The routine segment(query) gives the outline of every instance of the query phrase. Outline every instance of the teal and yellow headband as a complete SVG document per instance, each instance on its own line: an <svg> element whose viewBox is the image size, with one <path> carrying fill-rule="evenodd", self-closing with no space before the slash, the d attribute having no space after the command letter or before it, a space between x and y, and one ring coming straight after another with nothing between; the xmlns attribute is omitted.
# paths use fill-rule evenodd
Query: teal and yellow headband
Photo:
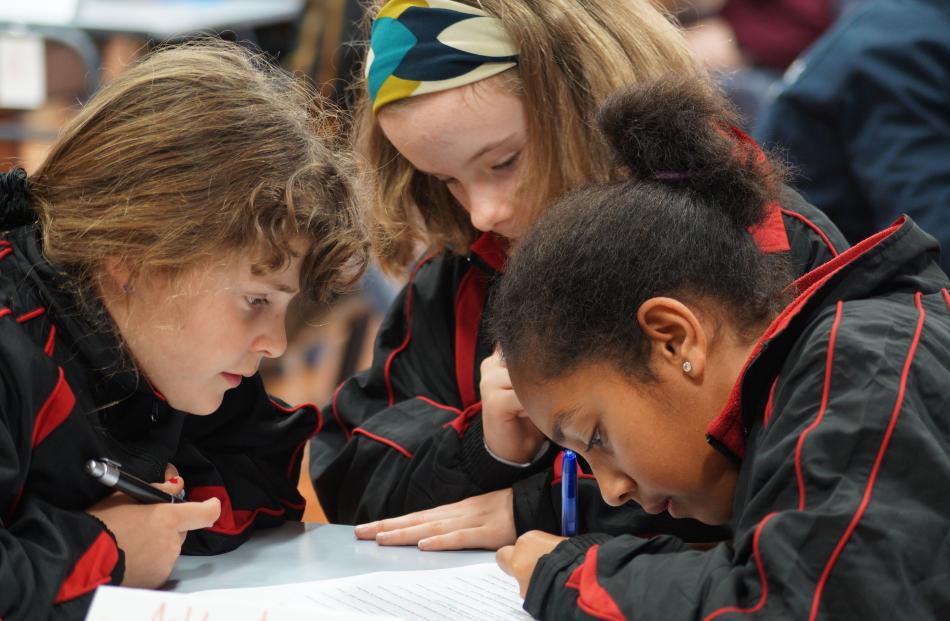
<svg viewBox="0 0 950 621"><path fill-rule="evenodd" d="M480 9L450 0L392 0L384 5L373 24L370 49L367 60L367 83L373 111L377 112L384 105L407 97L446 90L485 79L515 66L517 62L517 50L498 20Z"/></svg>

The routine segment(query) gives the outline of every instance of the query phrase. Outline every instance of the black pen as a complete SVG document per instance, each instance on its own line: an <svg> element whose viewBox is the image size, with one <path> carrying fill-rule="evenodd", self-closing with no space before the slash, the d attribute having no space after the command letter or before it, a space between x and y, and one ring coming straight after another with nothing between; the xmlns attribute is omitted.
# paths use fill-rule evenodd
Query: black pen
<svg viewBox="0 0 950 621"><path fill-rule="evenodd" d="M105 458L99 460L90 460L86 462L85 469L88 474L106 486L113 487L141 502L150 504L161 503L176 503L185 502L183 490L180 497L169 494L154 487L141 479L121 470L120 464Z"/></svg>

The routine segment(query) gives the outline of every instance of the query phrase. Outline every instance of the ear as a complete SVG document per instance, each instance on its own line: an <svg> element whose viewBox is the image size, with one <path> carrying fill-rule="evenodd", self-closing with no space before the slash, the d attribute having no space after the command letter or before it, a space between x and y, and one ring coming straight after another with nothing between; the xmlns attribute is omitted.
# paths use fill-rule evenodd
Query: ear
<svg viewBox="0 0 950 621"><path fill-rule="evenodd" d="M706 331L694 312L678 300L666 297L655 297L644 302L638 310L637 320L648 342L652 344L652 365L654 372L660 371L657 365L667 365L669 370L681 376L685 375L700 382L705 371L709 343ZM689 362L690 369L689 373L684 373L683 362Z"/></svg>

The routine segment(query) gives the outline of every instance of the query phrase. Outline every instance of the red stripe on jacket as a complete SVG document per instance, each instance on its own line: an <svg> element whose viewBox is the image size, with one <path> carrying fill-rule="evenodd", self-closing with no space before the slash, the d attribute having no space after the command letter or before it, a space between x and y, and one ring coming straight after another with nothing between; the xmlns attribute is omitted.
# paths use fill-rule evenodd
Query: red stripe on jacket
<svg viewBox="0 0 950 621"><path fill-rule="evenodd" d="M814 620L818 613L822 594L829 575L869 504L874 485L882 462L887 450L903 404L908 376L920 339L926 315L921 300L922 293L918 292L915 296L915 302L919 315L915 333L903 365L897 398L891 416L889 423L867 482L862 500L849 525L837 544L818 582L812 603L809 621Z"/></svg>
<svg viewBox="0 0 950 621"><path fill-rule="evenodd" d="M801 456L806 438L822 421L826 412L830 393L830 384L837 333L841 321L843 310L843 304L840 300L836 306L836 312L829 339L821 401L818 414L815 419L801 434L796 444L794 463L799 494L798 510L803 511L806 503L804 477L801 465Z"/></svg>
<svg viewBox="0 0 950 621"><path fill-rule="evenodd" d="M298 410L304 408L310 408L315 412L316 418L316 424L315 428L294 450L291 454L286 475L288 478L292 475L295 465L297 465L297 457L303 450L310 438L319 433L323 425L323 418L322 413L318 407L311 403L302 403L295 407L286 407L271 397L269 400L272 406L277 410L285 414L293 414Z"/></svg>
<svg viewBox="0 0 950 621"><path fill-rule="evenodd" d="M51 325L49 334L46 343L44 347L44 351L49 357L53 356L55 344L56 328Z"/></svg>
<svg viewBox="0 0 950 621"><path fill-rule="evenodd" d="M746 614L758 612L764 605L768 597L768 584L765 571L760 552L760 539L761 533L767 523L778 514L776 511L765 516L759 523L756 528L753 539L753 556L760 579L761 593L759 601L753 607L743 608L734 606L724 607L717 610L706 616L702 621L711 621L722 614L735 613Z"/></svg>
<svg viewBox="0 0 950 621"><path fill-rule="evenodd" d="M395 394L392 386L390 374L392 364L396 356L401 352L407 348L411 340L412 331L411 320L412 286L420 268L440 253L434 251L423 258L416 266L410 278L407 288L405 311L406 317L406 335L402 343L395 349L389 355L384 366L384 379L388 396L388 403L391 407L395 402Z"/></svg>
<svg viewBox="0 0 950 621"><path fill-rule="evenodd" d="M802 214L782 208L781 212L785 215L798 219L815 232L823 241L829 249L833 256L837 256L839 252L821 228Z"/></svg>
<svg viewBox="0 0 950 621"><path fill-rule="evenodd" d="M362 428L357 428L353 430L353 434L358 434L363 435L392 448L403 455L408 459L412 459L412 453L394 441L369 432Z"/></svg>
<svg viewBox="0 0 950 621"><path fill-rule="evenodd" d="M592 617L606 621L627 621L617 604L606 589L598 582L596 573L599 544L593 546L587 550L584 562L573 571L565 586L578 590L577 606L584 612Z"/></svg>
<svg viewBox="0 0 950 621"><path fill-rule="evenodd" d="M68 418L76 402L75 396L65 379L62 368L60 368L58 381L44 404L37 415L34 425L32 437L32 447L36 447L54 430Z"/></svg>
<svg viewBox="0 0 950 621"><path fill-rule="evenodd" d="M777 376L773 382L769 392L768 400L765 407L763 418L763 426L767 427L770 421L773 409L774 394L779 381L779 376Z"/></svg>
<svg viewBox="0 0 950 621"><path fill-rule="evenodd" d="M462 411L451 421L442 427L452 427L456 432L459 437L463 436L472 419L482 411L482 403L480 401L473 404Z"/></svg>
<svg viewBox="0 0 950 621"><path fill-rule="evenodd" d="M346 427L341 418L338 411L337 401L339 393L343 387L351 379L347 379L340 383L334 391L331 402L331 412L334 418L346 437L348 442L351 437L351 431ZM387 377L387 388L389 388L388 381Z"/></svg>
<svg viewBox="0 0 950 621"><path fill-rule="evenodd" d="M764 344L783 331L817 291L842 269L895 233L905 224L906 218L901 216L891 227L864 240L799 278L790 287L803 292L778 315L759 340L746 362L724 408L707 428L707 433L740 459L745 455L745 439L741 417L741 392L742 380L750 363L757 357Z"/></svg>
<svg viewBox="0 0 950 621"><path fill-rule="evenodd" d="M39 307L22 315L16 318L16 322L21 324L32 319L41 315L46 312L45 307Z"/></svg>
<svg viewBox="0 0 950 621"><path fill-rule="evenodd" d="M253 524L255 518L259 513L279 517L285 513L285 508L273 509L266 507L260 507L253 510L241 510L233 509L229 495L223 486L196 486L188 490L188 501L199 502L215 497L221 501L221 512L219 517L211 527L204 529L208 531L228 535L240 534Z"/></svg>
<svg viewBox="0 0 950 621"><path fill-rule="evenodd" d="M71 600L90 592L99 586L110 582L112 573L118 561L118 549L113 539L106 532L102 532L93 543L83 554L70 573L62 584L54 602L56 604Z"/></svg>

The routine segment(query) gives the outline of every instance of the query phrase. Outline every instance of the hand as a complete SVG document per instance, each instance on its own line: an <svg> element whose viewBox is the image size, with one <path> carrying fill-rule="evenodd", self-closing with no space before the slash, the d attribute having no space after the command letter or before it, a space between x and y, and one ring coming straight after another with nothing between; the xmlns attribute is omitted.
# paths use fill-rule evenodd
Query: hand
<svg viewBox="0 0 950 621"><path fill-rule="evenodd" d="M357 538L365 540L375 539L379 545L416 545L423 550L451 550L477 548L495 550L502 546L514 543L516 536L513 512L513 494L510 487L427 510L357 526L355 531Z"/></svg>
<svg viewBox="0 0 950 621"><path fill-rule="evenodd" d="M516 578L519 584L521 597L525 597L532 574L540 557L550 552L566 538L535 530L526 533L517 539L515 545L508 545L498 550L496 554L496 561L504 572Z"/></svg>
<svg viewBox="0 0 950 621"><path fill-rule="evenodd" d="M118 545L125 554L125 572L122 586L145 588L157 588L166 581L180 553L187 531L208 527L214 524L220 514L220 501L215 497L202 502L142 504L119 491L86 510L102 521L114 535ZM184 489L184 484L173 465L166 469L167 482L153 486L175 496Z"/></svg>
<svg viewBox="0 0 950 621"><path fill-rule="evenodd" d="M487 446L494 455L516 463L527 463L535 458L546 439L528 418L512 387L508 371L500 350L482 361L480 389L482 404L482 417L484 438Z"/></svg>

